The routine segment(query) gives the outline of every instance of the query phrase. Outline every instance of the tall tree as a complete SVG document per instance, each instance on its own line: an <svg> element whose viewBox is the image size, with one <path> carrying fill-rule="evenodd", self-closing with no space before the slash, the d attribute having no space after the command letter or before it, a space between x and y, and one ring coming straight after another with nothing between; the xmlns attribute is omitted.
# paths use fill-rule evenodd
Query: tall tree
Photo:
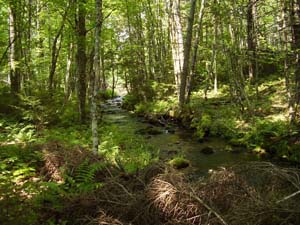
<svg viewBox="0 0 300 225"><path fill-rule="evenodd" d="M92 79L92 84L91 82L92 90L91 108L92 128L93 145L92 149L95 155L96 154L98 153L99 138L98 135L98 120L97 99L97 95L99 91L99 86L100 86L99 82L101 74L100 67L100 39L102 24L102 0L95 0L96 17L95 38L95 44L94 65L94 76Z"/></svg>
<svg viewBox="0 0 300 225"><path fill-rule="evenodd" d="M86 92L87 88L86 83L86 65L87 61L86 52L86 32L87 34L86 27L86 0L77 0L77 13L76 22L77 44L76 65L77 65L78 93L79 106L80 120L82 122L84 122L86 118Z"/></svg>
<svg viewBox="0 0 300 225"><path fill-rule="evenodd" d="M187 82L187 78L189 74L190 70L190 54L192 42L193 32L194 17L196 6L196 0L191 0L191 4L189 16L188 21L187 33L185 42L184 47L184 58L182 72L181 76L180 89L179 103L181 110L186 102L187 92L187 86L186 88Z"/></svg>
<svg viewBox="0 0 300 225"><path fill-rule="evenodd" d="M173 66L175 78L175 85L176 83L178 97L179 97L180 89L180 77L182 73L183 64L184 56L184 51L183 40L182 27L180 15L180 1L178 0L169 0L168 2L169 24L169 28L171 45L173 62Z"/></svg>
<svg viewBox="0 0 300 225"><path fill-rule="evenodd" d="M298 112L298 108L300 103L300 0L291 0L290 3L290 16L292 43L292 50L294 62L294 83L292 100L293 102L293 111L291 115L291 122L294 123L296 122L296 116Z"/></svg>
<svg viewBox="0 0 300 225"><path fill-rule="evenodd" d="M256 51L255 32L255 18L256 4L257 0L250 0L248 1L247 12L247 41L248 45L249 69L249 78L251 82L254 79L256 70L255 68L256 62L255 64L256 56Z"/></svg>
<svg viewBox="0 0 300 225"><path fill-rule="evenodd" d="M193 83L193 80L195 76L196 72L196 68L198 52L200 41L202 37L202 24L205 6L206 0L201 0L201 3L198 18L197 25L196 36L194 41L193 48L191 63L191 70L190 75L187 80L188 84L187 85L187 91L188 95L187 98L187 102L189 102L190 98L191 91Z"/></svg>
<svg viewBox="0 0 300 225"><path fill-rule="evenodd" d="M9 2L9 35L10 57L10 72L11 92L14 94L19 93L21 90L21 56L22 58L21 52L22 48L21 37L21 26L20 21L21 11L21 1L19 0L15 1L11 0Z"/></svg>
<svg viewBox="0 0 300 225"><path fill-rule="evenodd" d="M54 77L56 70L58 57L61 49L62 43L62 35L66 20L68 12L68 6L67 6L63 15L62 18L61 24L54 38L51 49L51 61L49 77L49 92L52 93L53 85L54 81Z"/></svg>

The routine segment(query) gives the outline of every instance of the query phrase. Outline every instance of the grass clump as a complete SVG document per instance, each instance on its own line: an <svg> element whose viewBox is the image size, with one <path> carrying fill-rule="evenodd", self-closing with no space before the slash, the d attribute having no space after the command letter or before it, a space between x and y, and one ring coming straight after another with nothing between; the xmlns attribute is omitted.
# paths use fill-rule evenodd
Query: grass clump
<svg viewBox="0 0 300 225"><path fill-rule="evenodd" d="M178 169L182 169L190 166L190 164L189 160L188 160L181 156L177 157L176 157L169 161L168 164L172 166L173 168Z"/></svg>

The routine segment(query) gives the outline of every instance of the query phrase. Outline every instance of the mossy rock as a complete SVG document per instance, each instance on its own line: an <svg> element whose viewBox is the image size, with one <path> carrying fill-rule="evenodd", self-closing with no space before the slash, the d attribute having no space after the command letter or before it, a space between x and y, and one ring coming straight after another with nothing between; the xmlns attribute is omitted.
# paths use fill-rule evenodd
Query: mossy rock
<svg viewBox="0 0 300 225"><path fill-rule="evenodd" d="M234 151L233 150L232 146L230 145L226 145L225 147L225 151L230 152Z"/></svg>
<svg viewBox="0 0 300 225"><path fill-rule="evenodd" d="M163 133L163 132L160 128L149 126L151 127L148 127L138 130L135 132L136 134L147 135L158 135Z"/></svg>
<svg viewBox="0 0 300 225"><path fill-rule="evenodd" d="M147 133L150 135L158 135L163 133L164 132L160 129L155 127L148 127L150 128L146 128Z"/></svg>
<svg viewBox="0 0 300 225"><path fill-rule="evenodd" d="M201 153L206 154L206 155L213 154L215 152L213 148L209 146L206 146L208 147L203 147L205 148L201 149Z"/></svg>
<svg viewBox="0 0 300 225"><path fill-rule="evenodd" d="M167 163L173 167L173 168L178 169L182 169L186 168L190 166L190 162L186 159L182 157L178 157L174 158Z"/></svg>
<svg viewBox="0 0 300 225"><path fill-rule="evenodd" d="M230 145L234 147L248 146L247 145L247 144L243 138L233 138L229 140Z"/></svg>
<svg viewBox="0 0 300 225"><path fill-rule="evenodd" d="M238 154L244 151L243 150L241 147L234 147L230 145L226 145L224 150L231 153L236 154Z"/></svg>
<svg viewBox="0 0 300 225"><path fill-rule="evenodd" d="M167 133L173 134L177 131L176 130L175 128L171 126L167 126L166 129Z"/></svg>
<svg viewBox="0 0 300 225"><path fill-rule="evenodd" d="M259 146L257 146L254 150L253 148L253 152L257 154L260 158L265 159L270 159L271 157L271 155L263 148Z"/></svg>
<svg viewBox="0 0 300 225"><path fill-rule="evenodd" d="M174 155L178 154L178 151L176 150L168 150L167 153L170 157L170 155Z"/></svg>

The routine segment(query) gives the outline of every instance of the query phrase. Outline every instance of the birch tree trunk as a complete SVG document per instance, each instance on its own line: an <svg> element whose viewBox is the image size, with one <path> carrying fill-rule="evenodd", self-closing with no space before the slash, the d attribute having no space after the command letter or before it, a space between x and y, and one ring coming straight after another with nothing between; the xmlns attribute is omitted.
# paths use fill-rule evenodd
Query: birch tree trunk
<svg viewBox="0 0 300 225"><path fill-rule="evenodd" d="M19 28L18 20L17 16L19 15L18 10L19 5L19 1L10 1L9 8L8 7L9 13L9 37L10 55L9 59L10 63L10 74L11 90L12 94L16 94L20 92L21 90L21 72L20 68L21 52L21 36Z"/></svg>
<svg viewBox="0 0 300 225"><path fill-rule="evenodd" d="M100 39L102 23L102 0L95 0L96 8L96 18L95 39L95 44L94 65L94 76L91 83L92 89L91 107L92 129L92 134L93 144L92 149L94 154L98 154L99 137L98 136L98 119L97 100L97 96L99 89L99 82L101 74L100 67Z"/></svg>
<svg viewBox="0 0 300 225"><path fill-rule="evenodd" d="M64 88L65 94L65 98L66 102L68 100L72 90L71 86L72 76L72 71L73 49L73 42L69 43L67 56L66 65L65 83Z"/></svg>
<svg viewBox="0 0 300 225"><path fill-rule="evenodd" d="M217 48L218 40L217 42L218 34L218 16L216 13L214 16L214 35L213 39L212 54L212 60L211 71L213 75L214 83L214 93L217 94L218 92L218 82L217 65ZM218 4L218 1L214 1L214 4Z"/></svg>
<svg viewBox="0 0 300 225"><path fill-rule="evenodd" d="M175 82L177 89L178 98L179 98L180 88L180 77L182 73L183 64L184 56L184 49L183 42L182 27L180 17L180 1L178 0L169 0L168 4L169 16L169 28L171 45L173 62L174 74L175 78Z"/></svg>

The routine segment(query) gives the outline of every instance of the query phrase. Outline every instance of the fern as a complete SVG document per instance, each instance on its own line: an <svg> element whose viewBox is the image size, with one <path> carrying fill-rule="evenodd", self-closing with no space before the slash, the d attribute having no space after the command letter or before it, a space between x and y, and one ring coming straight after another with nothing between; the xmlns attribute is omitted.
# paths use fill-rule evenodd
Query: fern
<svg viewBox="0 0 300 225"><path fill-rule="evenodd" d="M102 163L96 163L90 164L87 160L82 163L75 169L73 178L76 191L81 193L83 192L85 193L96 189L100 187L101 187L101 183L100 183L95 180L95 176L97 172L102 170L106 164Z"/></svg>

